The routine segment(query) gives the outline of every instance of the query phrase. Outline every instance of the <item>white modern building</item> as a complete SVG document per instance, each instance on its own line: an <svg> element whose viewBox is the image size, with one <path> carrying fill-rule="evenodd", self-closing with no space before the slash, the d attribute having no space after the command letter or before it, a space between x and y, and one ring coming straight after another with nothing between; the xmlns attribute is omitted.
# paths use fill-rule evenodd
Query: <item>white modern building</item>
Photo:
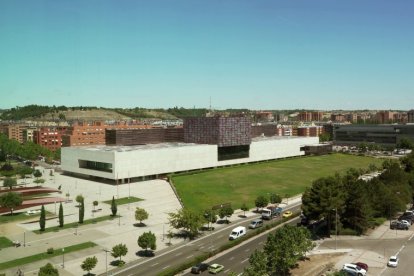
<svg viewBox="0 0 414 276"><path fill-rule="evenodd" d="M253 138L249 150L249 157L220 161L218 159L218 145L186 143L166 143L130 146L100 146L78 147L65 147L61 149L61 166L64 172L77 174L85 176L96 177L118 181L125 182L129 179L138 178L142 179L151 178L170 173L203 169L245 163L269 160L304 155L303 146L308 145L314 145L319 143L319 137L263 137Z"/></svg>

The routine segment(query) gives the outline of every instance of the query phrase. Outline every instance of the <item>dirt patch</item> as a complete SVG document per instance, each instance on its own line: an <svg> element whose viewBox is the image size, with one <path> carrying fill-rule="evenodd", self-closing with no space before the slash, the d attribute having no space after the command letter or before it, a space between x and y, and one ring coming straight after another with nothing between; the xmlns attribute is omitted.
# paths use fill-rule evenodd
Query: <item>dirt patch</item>
<svg viewBox="0 0 414 276"><path fill-rule="evenodd" d="M326 275L327 272L332 272L332 268L333 268L335 263L343 257L345 253L336 253L334 254L324 254L312 255L307 259L303 261L299 261L297 268L291 270L291 276L315 276Z"/></svg>

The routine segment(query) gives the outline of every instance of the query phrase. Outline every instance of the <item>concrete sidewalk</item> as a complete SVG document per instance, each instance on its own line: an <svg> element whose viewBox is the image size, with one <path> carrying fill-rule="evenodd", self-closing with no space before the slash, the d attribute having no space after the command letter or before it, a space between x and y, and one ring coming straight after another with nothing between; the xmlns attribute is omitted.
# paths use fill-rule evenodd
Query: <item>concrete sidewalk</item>
<svg viewBox="0 0 414 276"><path fill-rule="evenodd" d="M121 243L126 244L128 248L128 254L122 258L128 263L141 259L136 254L140 249L136 241L141 233L151 231L157 236L157 253L168 249L166 234L169 230L168 213L182 209L180 204L168 182L161 180L155 180L118 185L110 185L79 178L75 178L54 172L54 176L49 176L51 170L40 168L46 180L45 186L55 188L61 187L63 197L68 193L73 201L64 204L65 223L78 222L78 208L74 199L79 193L85 197L85 220L97 215L102 216L111 214L110 205L101 202L105 200L110 200L113 196L121 198L132 196L143 199L143 201L118 206L118 214L122 216L120 220L116 219L78 227L78 229L67 229L56 232L41 234L36 234L30 231L39 229L39 223L21 223L14 227L0 227L0 234L12 240L19 240L22 244L20 248L6 248L0 251L0 263L45 252L51 247L60 249L72 245L90 241L95 242L98 246L84 250L67 254L49 259L25 265L19 268L27 275L37 275L38 269L49 261L59 270L60 275L82 275L86 273L79 266L88 256L97 256L98 263L91 273L100 274L113 268L109 263L115 259L103 250L111 250L114 245ZM135 227L135 207L143 208L149 212L149 219L145 221L146 227ZM241 216L244 212L237 209L231 218L232 223L242 220ZM282 201L291 205L301 202L301 195ZM58 204L45 205L46 210L52 213L58 212ZM92 212L93 207L92 202L96 200L100 202L98 208L103 210L97 213ZM57 226L58 218L46 221L46 227ZM181 239L171 239L173 247L186 243ZM1 272L7 275L14 275L18 267ZM214 224L215 229L219 229L227 226L224 224ZM249 211L245 213L247 217L257 216L257 214ZM22 246L25 238L27 247Z"/></svg>

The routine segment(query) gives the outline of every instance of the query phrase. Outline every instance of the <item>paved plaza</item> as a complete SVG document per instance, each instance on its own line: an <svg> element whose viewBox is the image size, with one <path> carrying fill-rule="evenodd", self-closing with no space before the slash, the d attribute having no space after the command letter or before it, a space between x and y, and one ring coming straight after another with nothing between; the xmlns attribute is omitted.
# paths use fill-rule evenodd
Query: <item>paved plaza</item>
<svg viewBox="0 0 414 276"><path fill-rule="evenodd" d="M167 246L162 240L169 229L167 213L176 211L181 208L180 204L168 182L163 180L154 180L118 185L112 185L64 175L54 172L54 176L50 176L50 169L40 169L46 182L42 186L56 188L61 187L62 194L57 193L50 196L59 196L66 199L66 193L70 194L71 202L63 203L65 223L78 222L78 209L75 199L77 195L82 194L85 199L85 220L98 216L111 215L110 205L101 202L107 200L131 196L143 199L143 201L118 206L118 213L122 218L78 227L78 229L72 228L50 233L36 234L30 231L39 229L39 223L36 221L32 223L5 224L0 226L0 235L5 236L13 241L20 241L22 246L17 248L7 248L0 250L0 261L4 262L44 252L50 247L61 248L93 240L99 246L65 255L65 263L63 268L63 255L51 259L30 264L20 267L27 275L37 275L38 268L49 261L59 268L60 275L83 275L80 265L87 256L96 256L98 260L98 265L92 272L96 274L105 272L106 256L108 264L115 259L110 254L106 254L104 249L110 250L115 244L124 243L128 248L128 254L122 259L128 262L137 259L136 252L140 250L137 243L138 236L147 231L152 231L157 236L157 251ZM143 222L148 226L142 227L133 226L136 222L134 214L136 207L144 208L149 214L149 218ZM58 212L59 203L45 205L46 210L52 213ZM46 221L46 227L58 226L58 218ZM102 211L92 212L94 200L100 202L96 208ZM16 268L6 271L6 275L14 275ZM25 179L29 186L34 186L33 179ZM27 210L40 209L40 207L32 207ZM173 240L172 243L182 242L180 240ZM27 246L23 245L25 239ZM20 184L24 180L18 180Z"/></svg>

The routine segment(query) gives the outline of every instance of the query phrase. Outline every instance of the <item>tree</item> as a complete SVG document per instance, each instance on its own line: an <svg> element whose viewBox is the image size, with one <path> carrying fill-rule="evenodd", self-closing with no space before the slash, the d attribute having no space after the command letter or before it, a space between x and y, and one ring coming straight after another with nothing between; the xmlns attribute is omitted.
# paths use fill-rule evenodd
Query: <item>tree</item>
<svg viewBox="0 0 414 276"><path fill-rule="evenodd" d="M95 211L95 207L98 206L99 202L98 204L98 201L93 201L93 207L94 209L93 210Z"/></svg>
<svg viewBox="0 0 414 276"><path fill-rule="evenodd" d="M269 234L266 242L264 246L264 252L267 257L268 271L272 272L269 274L283 275L287 275L290 268L294 266L299 259L304 257L306 253L311 250L314 246L313 242L311 240L309 231L303 227L298 227L287 225L277 229L273 234Z"/></svg>
<svg viewBox="0 0 414 276"><path fill-rule="evenodd" d="M85 206L84 201L82 201L79 209L79 223L83 223L84 222Z"/></svg>
<svg viewBox="0 0 414 276"><path fill-rule="evenodd" d="M75 200L78 204L79 207L84 200L84 197L80 194L76 196Z"/></svg>
<svg viewBox="0 0 414 276"><path fill-rule="evenodd" d="M111 204L111 208L112 216L116 216L117 212L117 205L115 201L114 196L113 197Z"/></svg>
<svg viewBox="0 0 414 276"><path fill-rule="evenodd" d="M150 250L155 250L156 248L156 236L150 231L148 232L144 232L140 237L139 235L138 242L137 240L139 246L146 251L146 255L148 255L148 248L152 249Z"/></svg>
<svg viewBox="0 0 414 276"><path fill-rule="evenodd" d="M397 145L397 148L406 149L414 149L414 142L413 144L412 140L405 138L401 138Z"/></svg>
<svg viewBox="0 0 414 276"><path fill-rule="evenodd" d="M41 174L40 170L36 169L33 173L34 177L38 178L42 177L42 172Z"/></svg>
<svg viewBox="0 0 414 276"><path fill-rule="evenodd" d="M326 132L319 135L319 141L320 143L327 142L332 140L331 137L332 136L328 133Z"/></svg>
<svg viewBox="0 0 414 276"><path fill-rule="evenodd" d="M39 268L38 276L59 276L58 269L54 268L52 264L51 263L47 263L47 264Z"/></svg>
<svg viewBox="0 0 414 276"><path fill-rule="evenodd" d="M135 211L135 219L139 221L140 223L140 225L142 225L142 221L148 219L148 213L145 209L137 207Z"/></svg>
<svg viewBox="0 0 414 276"><path fill-rule="evenodd" d="M267 266L268 268L267 257L267 256L263 251L255 250L251 256L249 258L249 266L244 269L244 271L243 275L250 276L264 276L268 275Z"/></svg>
<svg viewBox="0 0 414 276"><path fill-rule="evenodd" d="M211 209L207 209L205 210L203 215L205 219L208 223L208 229L210 229L210 222L211 224L216 222L217 221L217 217L215 211Z"/></svg>
<svg viewBox="0 0 414 276"><path fill-rule="evenodd" d="M224 206L223 208L219 209L219 215L221 219L226 218L226 223L229 223L228 217L230 217L234 212L234 211L231 206Z"/></svg>
<svg viewBox="0 0 414 276"><path fill-rule="evenodd" d="M246 217L245 212L249 210L249 208L246 203L244 203L241 205L241 209L244 213L244 215L242 216Z"/></svg>
<svg viewBox="0 0 414 276"><path fill-rule="evenodd" d="M270 196L270 203L274 204L277 203L281 203L282 201L282 197L280 195L273 193Z"/></svg>
<svg viewBox="0 0 414 276"><path fill-rule="evenodd" d="M13 186L17 185L17 182L15 178L6 177L3 181L3 185L4 187L8 187L11 190Z"/></svg>
<svg viewBox="0 0 414 276"><path fill-rule="evenodd" d="M44 231L45 230L46 220L46 214L45 209L43 204L41 207L40 219L39 217L39 219L40 231Z"/></svg>
<svg viewBox="0 0 414 276"><path fill-rule="evenodd" d="M8 192L3 194L0 196L0 206L9 209L11 213L12 216L13 214L13 209L21 205L23 201L21 195L18 193L12 192Z"/></svg>
<svg viewBox="0 0 414 276"><path fill-rule="evenodd" d="M327 219L327 235L330 236L331 225L333 221L334 223L333 216L335 209L338 215L343 213L344 204L346 196L340 176L338 174L332 177L319 178L313 182L311 188L307 188L303 194L302 199L302 209L305 216L309 219L313 219L317 220L323 218Z"/></svg>
<svg viewBox="0 0 414 276"><path fill-rule="evenodd" d="M62 227L64 226L64 219L63 206L61 201L59 208L59 215L58 213L59 221L59 226Z"/></svg>
<svg viewBox="0 0 414 276"><path fill-rule="evenodd" d="M92 256L94 257L87 257L83 262L81 265L82 270L87 271L89 276L91 270L97 265L98 259L97 260L96 256Z"/></svg>
<svg viewBox="0 0 414 276"><path fill-rule="evenodd" d="M120 243L122 244L115 245L112 249L111 255L115 258L118 258L119 256L119 262L117 263L121 264L123 263L121 258L127 254L128 250L126 246L127 245Z"/></svg>
<svg viewBox="0 0 414 276"><path fill-rule="evenodd" d="M205 221L202 215L200 214L185 208L184 208L175 213L168 213L169 217L169 222L172 227L176 229L178 229L182 228L187 232L187 236L191 239L198 235L199 231L199 230L203 225Z"/></svg>
<svg viewBox="0 0 414 276"><path fill-rule="evenodd" d="M264 196L261 195L257 197L255 201L255 206L258 208L262 208L266 207L268 203L268 199Z"/></svg>
<svg viewBox="0 0 414 276"><path fill-rule="evenodd" d="M17 169L18 174L23 178L27 175L33 174L33 169L31 167L27 166L19 166Z"/></svg>

